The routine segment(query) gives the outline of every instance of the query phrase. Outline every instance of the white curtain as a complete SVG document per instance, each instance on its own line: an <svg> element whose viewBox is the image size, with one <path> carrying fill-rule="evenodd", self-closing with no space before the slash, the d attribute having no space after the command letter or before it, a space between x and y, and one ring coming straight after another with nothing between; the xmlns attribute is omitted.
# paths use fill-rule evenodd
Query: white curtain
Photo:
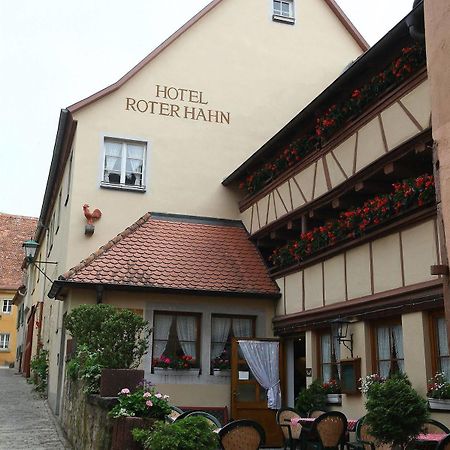
<svg viewBox="0 0 450 450"><path fill-rule="evenodd" d="M324 382L328 382L331 378L331 336L327 334L321 335L321 346L322 380Z"/></svg>
<svg viewBox="0 0 450 450"><path fill-rule="evenodd" d="M231 319L223 317L214 317L212 319L211 342L212 340L211 359L218 357L222 354L228 339L231 323Z"/></svg>
<svg viewBox="0 0 450 450"><path fill-rule="evenodd" d="M389 334L390 334L388 327L378 327L377 332L378 359L379 361L379 375L385 378L389 376L391 354Z"/></svg>
<svg viewBox="0 0 450 450"><path fill-rule="evenodd" d="M240 340L238 342L245 359L257 381L261 386L267 390L268 406L269 409L279 409L281 406L281 395L279 373L279 343L271 341L262 341Z"/></svg>
<svg viewBox="0 0 450 450"><path fill-rule="evenodd" d="M173 317L169 315L159 315L155 315L155 322L153 334L154 339L153 348L153 357L157 358L161 356L164 351L166 347L169 336L170 330L172 323Z"/></svg>
<svg viewBox="0 0 450 450"><path fill-rule="evenodd" d="M447 333L445 318L441 317L443 318L438 318L437 322L438 334L438 349L440 360L440 371L444 373L447 379L450 379L450 361L448 348Z"/></svg>
<svg viewBox="0 0 450 450"><path fill-rule="evenodd" d="M112 141L106 141L105 144L106 148L105 155L106 153L105 162L105 169L108 171L114 170L120 172L121 168L122 144L118 142Z"/></svg>
<svg viewBox="0 0 450 450"><path fill-rule="evenodd" d="M397 361L399 368L402 373L404 372L404 359L403 342L402 329L401 325L396 325L392 327L392 331L393 343L395 346Z"/></svg>
<svg viewBox="0 0 450 450"><path fill-rule="evenodd" d="M196 317L190 316L177 316L177 333L180 344L185 355L189 355L196 359L196 351L197 329L197 321Z"/></svg>
<svg viewBox="0 0 450 450"><path fill-rule="evenodd" d="M233 318L233 324L232 322L233 329L233 333L234 337L238 338L247 337L251 337L252 335L252 321L251 319L239 318Z"/></svg>

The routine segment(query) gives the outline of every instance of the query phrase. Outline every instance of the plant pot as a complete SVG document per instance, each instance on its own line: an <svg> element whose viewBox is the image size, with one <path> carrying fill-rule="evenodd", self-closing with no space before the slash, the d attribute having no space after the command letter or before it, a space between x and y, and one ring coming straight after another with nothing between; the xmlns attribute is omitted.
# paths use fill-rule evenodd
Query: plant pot
<svg viewBox="0 0 450 450"><path fill-rule="evenodd" d="M132 434L132 429L137 428L150 429L157 420L152 418L132 417L122 417L114 420L112 432L112 443L111 450L142 450L142 446L133 439Z"/></svg>
<svg viewBox="0 0 450 450"><path fill-rule="evenodd" d="M119 392L124 388L128 388L132 392L136 387L136 386L144 380L144 370L132 369L102 369L100 384L100 396L105 397L117 397Z"/></svg>
<svg viewBox="0 0 450 450"><path fill-rule="evenodd" d="M437 410L450 410L450 399L441 399L427 398L429 406L430 409Z"/></svg>
<svg viewBox="0 0 450 450"><path fill-rule="evenodd" d="M342 402L342 395L340 394L327 394L327 404L336 404L340 405Z"/></svg>
<svg viewBox="0 0 450 450"><path fill-rule="evenodd" d="M217 377L228 377L228 379L231 375L231 370L229 369L213 369L213 375Z"/></svg>

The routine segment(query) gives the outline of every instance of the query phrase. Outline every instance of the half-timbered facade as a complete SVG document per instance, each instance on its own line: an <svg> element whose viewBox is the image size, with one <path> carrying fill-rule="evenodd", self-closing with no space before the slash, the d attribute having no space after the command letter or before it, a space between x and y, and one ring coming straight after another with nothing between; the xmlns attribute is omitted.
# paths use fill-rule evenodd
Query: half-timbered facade
<svg viewBox="0 0 450 450"><path fill-rule="evenodd" d="M437 223L431 128L431 106L424 43L413 40L405 22L401 22L341 75L338 79L224 181L225 185L241 189L240 209L242 220L255 243L263 254L282 293L273 323L275 334L287 339L288 402L292 404L300 388L317 378L325 382L338 378L343 386L350 381L346 378L378 373L385 377L396 371L406 372L415 388L425 396L428 379L438 370L449 374L447 341L442 298L442 279L430 269L441 263L440 236ZM364 413L363 399L356 386L343 390L341 409L349 416L358 417ZM423 12L421 4L409 15L412 20L421 21ZM337 338L341 325L348 333Z"/></svg>

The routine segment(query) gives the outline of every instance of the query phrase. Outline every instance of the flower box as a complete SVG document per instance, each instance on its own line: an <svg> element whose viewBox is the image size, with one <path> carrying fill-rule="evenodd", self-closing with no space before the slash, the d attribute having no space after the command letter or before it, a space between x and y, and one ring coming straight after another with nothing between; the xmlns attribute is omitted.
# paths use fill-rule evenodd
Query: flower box
<svg viewBox="0 0 450 450"><path fill-rule="evenodd" d="M450 411L450 399L441 399L427 398L429 406L430 409L435 410L446 410Z"/></svg>
<svg viewBox="0 0 450 450"><path fill-rule="evenodd" d="M213 371L213 375L216 377L230 377L231 375L231 370L229 369L214 369Z"/></svg>
<svg viewBox="0 0 450 450"><path fill-rule="evenodd" d="M135 428L139 428L148 429L152 427L157 420L153 418L133 417L122 417L114 420L112 434L112 443L111 450L141 450L142 446L133 439L132 434L132 430Z"/></svg>
<svg viewBox="0 0 450 450"><path fill-rule="evenodd" d="M155 375L168 376L199 376L200 368L178 369L168 368L154 367L153 370Z"/></svg>
<svg viewBox="0 0 450 450"><path fill-rule="evenodd" d="M333 404L338 405L342 404L342 395L340 394L327 394L326 396L326 400L327 404Z"/></svg>

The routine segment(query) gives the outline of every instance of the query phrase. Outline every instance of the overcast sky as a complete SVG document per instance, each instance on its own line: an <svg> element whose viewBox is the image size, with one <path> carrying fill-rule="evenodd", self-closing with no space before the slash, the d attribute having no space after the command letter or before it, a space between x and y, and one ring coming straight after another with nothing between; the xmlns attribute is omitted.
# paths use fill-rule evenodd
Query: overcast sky
<svg viewBox="0 0 450 450"><path fill-rule="evenodd" d="M174 0L168 1L146 0L79 0L72 2L57 0L24 0L16 1L0 0L0 129L0 212L35 216L39 216L54 144L60 110L116 81L152 50L209 2L209 0ZM414 0L336 0L371 46L408 13Z"/></svg>

